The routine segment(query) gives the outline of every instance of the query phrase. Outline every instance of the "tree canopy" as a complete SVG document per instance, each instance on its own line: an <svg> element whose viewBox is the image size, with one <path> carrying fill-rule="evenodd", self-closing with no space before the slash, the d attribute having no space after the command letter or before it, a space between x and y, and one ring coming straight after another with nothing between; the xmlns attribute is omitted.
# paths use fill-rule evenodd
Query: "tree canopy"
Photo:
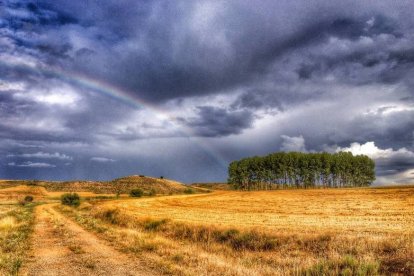
<svg viewBox="0 0 414 276"><path fill-rule="evenodd" d="M356 187L369 186L375 179L375 162L366 155L358 155L354 156L351 152L325 153L277 152L264 156L258 156L246 158L236 161L231 162L228 169L229 176L228 181L235 189L246 190L262 190L282 188L339 187Z"/></svg>

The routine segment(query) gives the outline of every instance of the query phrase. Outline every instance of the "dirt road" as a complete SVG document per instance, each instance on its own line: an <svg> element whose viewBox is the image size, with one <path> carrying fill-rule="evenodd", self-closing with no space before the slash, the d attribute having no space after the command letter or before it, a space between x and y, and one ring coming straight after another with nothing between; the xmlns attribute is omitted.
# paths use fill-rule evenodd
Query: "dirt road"
<svg viewBox="0 0 414 276"><path fill-rule="evenodd" d="M20 271L19 275L46 275L50 276L55 275L69 275L73 276L78 275L154 275L150 271L146 270L139 261L116 250L108 245L102 240L82 228L74 222L54 210L52 204L47 204L36 207L36 221L32 241L32 249L29 255L29 259L26 266Z"/></svg>

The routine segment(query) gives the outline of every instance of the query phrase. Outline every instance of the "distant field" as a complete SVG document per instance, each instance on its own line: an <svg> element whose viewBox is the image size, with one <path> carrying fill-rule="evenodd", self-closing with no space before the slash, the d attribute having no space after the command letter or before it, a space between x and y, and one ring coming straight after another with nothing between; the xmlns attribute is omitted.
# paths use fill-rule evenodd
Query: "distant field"
<svg viewBox="0 0 414 276"><path fill-rule="evenodd" d="M121 201L108 203L108 205L121 208L123 212L140 216L148 216L158 218L166 218L191 223L216 224L227 226L249 227L288 232L292 231L301 232L335 231L360 233L364 232L387 233L414 233L414 187L406 188L374 189L375 188L359 189L294 190L246 192L229 191L203 195L196 195L184 198L179 196L160 198L150 198L137 201Z"/></svg>
<svg viewBox="0 0 414 276"><path fill-rule="evenodd" d="M230 190L232 189L231 185L230 185L226 183L194 183L190 185L192 186L190 187L196 187L208 189L213 190Z"/></svg>

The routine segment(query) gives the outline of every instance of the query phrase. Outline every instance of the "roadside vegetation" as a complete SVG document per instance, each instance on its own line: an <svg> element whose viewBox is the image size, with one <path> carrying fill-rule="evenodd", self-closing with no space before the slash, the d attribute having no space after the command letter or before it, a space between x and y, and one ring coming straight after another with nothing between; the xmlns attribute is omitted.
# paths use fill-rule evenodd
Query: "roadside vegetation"
<svg viewBox="0 0 414 276"><path fill-rule="evenodd" d="M18 272L22 265L25 259L27 251L29 247L28 239L32 231L34 218L33 215L33 206L29 197L21 201L25 204L0 205L0 275L18 275Z"/></svg>
<svg viewBox="0 0 414 276"><path fill-rule="evenodd" d="M76 207L80 205L80 196L76 193L66 193L61 196L61 202L63 205L74 206Z"/></svg>

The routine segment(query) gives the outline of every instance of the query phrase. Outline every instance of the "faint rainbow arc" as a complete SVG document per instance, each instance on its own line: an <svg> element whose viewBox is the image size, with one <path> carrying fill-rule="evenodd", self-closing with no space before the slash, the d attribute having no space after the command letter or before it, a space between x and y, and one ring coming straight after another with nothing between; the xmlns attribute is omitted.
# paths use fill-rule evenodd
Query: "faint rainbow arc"
<svg viewBox="0 0 414 276"><path fill-rule="evenodd" d="M19 66L37 73L39 71L45 74L53 76L70 83L76 83L95 92L99 92L123 103L136 108L143 108L155 113L163 115L173 122L177 122L177 118L167 111L136 96L136 94L130 91L117 87L102 80L94 79L90 77L73 72L62 70L58 68L48 66L47 69L45 66L33 68L34 66L11 63L14 66ZM184 138L190 138L192 142L200 147L204 152L212 157L221 167L227 167L228 161L224 158L214 149L208 144L198 139L192 128L189 127L182 124L179 124L184 131L180 131ZM6 62L1 61L0 62L9 66L11 65Z"/></svg>

